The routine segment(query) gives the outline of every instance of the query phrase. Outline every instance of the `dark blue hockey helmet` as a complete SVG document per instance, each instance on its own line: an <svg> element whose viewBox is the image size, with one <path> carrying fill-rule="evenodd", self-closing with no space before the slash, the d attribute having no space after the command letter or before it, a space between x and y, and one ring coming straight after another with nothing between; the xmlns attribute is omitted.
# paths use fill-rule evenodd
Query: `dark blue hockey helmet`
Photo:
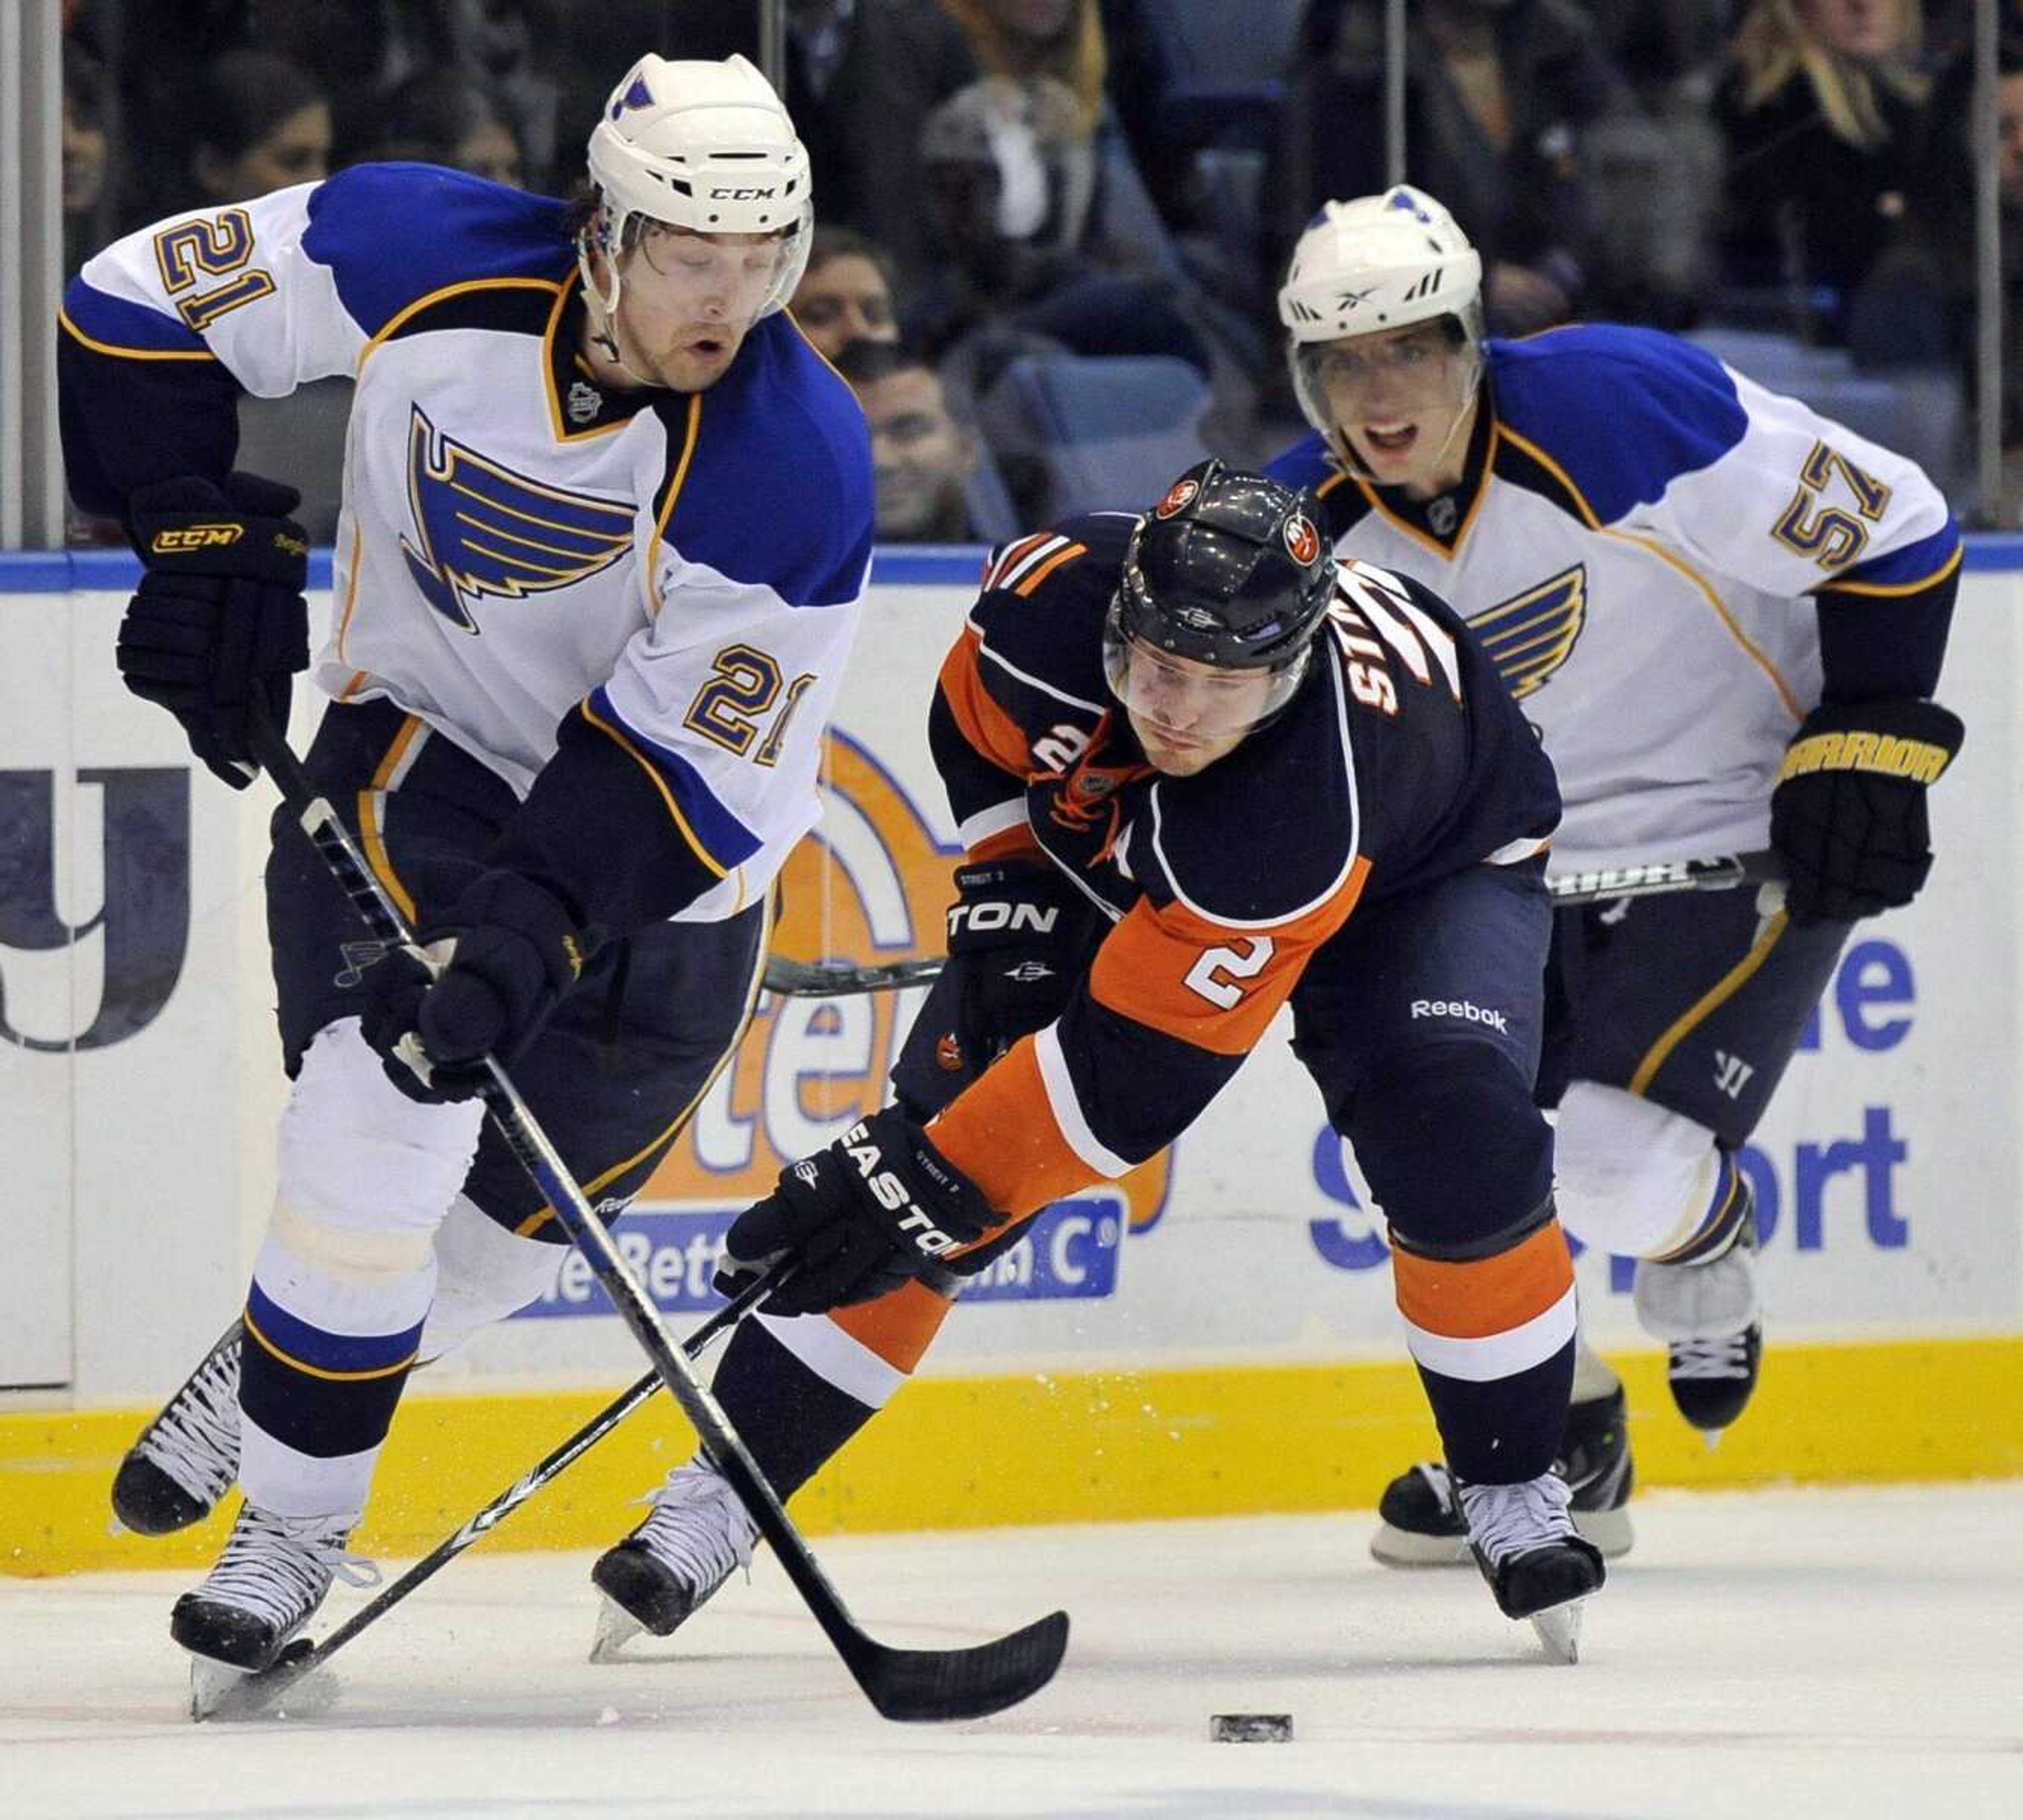
<svg viewBox="0 0 2023 1820"><path fill-rule="evenodd" d="M1210 459L1186 471L1141 522L1130 544L1111 613L1117 632L1161 650L1219 668L1277 669L1300 660L1326 610L1332 593L1333 563L1321 531L1318 500L1265 476Z"/></svg>

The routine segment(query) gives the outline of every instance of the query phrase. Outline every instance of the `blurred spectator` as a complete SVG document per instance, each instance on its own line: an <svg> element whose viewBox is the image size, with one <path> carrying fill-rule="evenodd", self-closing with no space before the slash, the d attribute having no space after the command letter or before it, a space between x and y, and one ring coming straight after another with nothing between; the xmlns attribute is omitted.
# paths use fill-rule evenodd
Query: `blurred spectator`
<svg viewBox="0 0 2023 1820"><path fill-rule="evenodd" d="M967 491L978 470L979 446L974 430L953 416L941 382L931 366L894 342L859 340L843 347L837 359L838 368L855 391L870 427L876 480L876 534L880 540L901 542L959 542L978 540L979 533L971 521Z"/></svg>
<svg viewBox="0 0 2023 1820"><path fill-rule="evenodd" d="M894 300L894 275L890 259L869 238L849 228L819 224L814 231L807 265L790 302L791 311L806 338L833 363L846 345L852 342L895 342L900 339Z"/></svg>
<svg viewBox="0 0 2023 1820"><path fill-rule="evenodd" d="M517 188L525 187L525 173L520 145L502 106L481 85L452 71L436 70L413 75L381 99L374 108L373 134L358 152L358 160L411 160L445 166Z"/></svg>
<svg viewBox="0 0 2023 1820"><path fill-rule="evenodd" d="M324 94L303 71L282 57L259 50L237 50L210 60L200 71L188 112L193 126L187 167L196 188L192 200L229 202L252 199L288 185L321 179L330 170L332 133L331 112Z"/></svg>
<svg viewBox="0 0 2023 1820"><path fill-rule="evenodd" d="M103 68L94 57L75 43L65 43L62 55L61 201L65 273L70 274L107 238L107 225L100 217L106 193L110 149L107 118L107 86Z"/></svg>
<svg viewBox="0 0 2023 1820"><path fill-rule="evenodd" d="M1586 160L1586 134L1598 123L1635 112L1634 95L1600 47L1593 19L1571 0L1424 0L1410 9L1407 38L1406 134L1410 181L1438 195L1470 226L1485 263L1485 308L1494 332L1521 335L1564 320L1576 310L1614 311L1616 301L1590 279L1617 222L1600 218ZM1384 123L1385 8L1381 0L1311 0L1300 31L1289 101L1277 236L1286 247L1323 200L1381 192L1387 181Z"/></svg>
<svg viewBox="0 0 2023 1820"><path fill-rule="evenodd" d="M911 336L935 361L956 360L971 396L980 396L1009 357L1046 345L1087 354L1170 353L1209 374L1212 357L1184 308L1176 268L1162 271L1132 260L1124 249L1105 247L1092 231L1097 193L1097 155L1081 103L1055 78L992 76L972 84L931 113L921 136L922 214L935 258L905 315Z"/></svg>
<svg viewBox="0 0 2023 1820"><path fill-rule="evenodd" d="M1932 123L1926 104L1931 80L1919 66L1922 24L1918 0L1754 0L1737 27L1717 110L1728 153L1721 248L1727 283L1744 287L1783 287L1803 300L1808 318L1798 326L1832 342L1846 340L1857 294L1882 254L1902 239L1908 197L1919 184Z"/></svg>
<svg viewBox="0 0 2023 1820"><path fill-rule="evenodd" d="M985 73L1018 79L1047 75L1063 85L1073 97L1084 135L1092 134L1104 108L1104 83L1107 65L1106 38L1097 0L942 0L946 11L964 26Z"/></svg>

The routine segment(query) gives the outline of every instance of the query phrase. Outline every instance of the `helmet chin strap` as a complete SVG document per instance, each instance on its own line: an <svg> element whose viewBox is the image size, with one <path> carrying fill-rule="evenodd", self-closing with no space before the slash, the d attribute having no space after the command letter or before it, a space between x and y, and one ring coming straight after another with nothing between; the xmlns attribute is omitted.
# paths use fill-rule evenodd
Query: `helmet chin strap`
<svg viewBox="0 0 2023 1820"><path fill-rule="evenodd" d="M625 357L617 339L616 313L622 287L622 275L614 255L604 255L612 283L608 298L599 289L593 276L587 233L578 240L579 266L583 281L589 339L600 353L640 388L664 388L664 382L640 374Z"/></svg>

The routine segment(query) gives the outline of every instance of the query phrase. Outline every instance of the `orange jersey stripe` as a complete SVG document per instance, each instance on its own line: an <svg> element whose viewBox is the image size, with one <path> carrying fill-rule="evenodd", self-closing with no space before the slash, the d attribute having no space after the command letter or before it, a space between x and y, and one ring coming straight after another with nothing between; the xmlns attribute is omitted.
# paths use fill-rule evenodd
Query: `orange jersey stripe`
<svg viewBox="0 0 2023 1820"><path fill-rule="evenodd" d="M836 1309L829 1316L835 1324L898 1371L911 1374L955 1304L953 1300L915 1280L869 1302Z"/></svg>
<svg viewBox="0 0 2023 1820"><path fill-rule="evenodd" d="M1369 872L1368 859L1359 855L1337 891L1308 913L1264 931L1238 931L1199 915L1176 901L1156 910L1142 899L1105 939L1092 969L1088 989L1094 1000L1119 1015L1216 1054L1242 1055L1253 1048L1291 991L1313 951L1341 928L1355 906Z"/></svg>
<svg viewBox="0 0 2023 1820"><path fill-rule="evenodd" d="M1484 1338L1511 1331L1543 1314L1560 1300L1573 1282L1571 1258L1563 1231L1555 1218L1511 1249L1487 1258L1460 1263L1428 1259L1400 1249L1394 1250L1392 1262L1396 1303L1405 1319L1429 1332L1454 1339Z"/></svg>
<svg viewBox="0 0 2023 1820"><path fill-rule="evenodd" d="M1088 553L1086 546L1077 543L1049 557L1018 583L1013 591L1022 598L1030 598L1049 576L1063 566Z"/></svg>
<svg viewBox="0 0 2023 1820"><path fill-rule="evenodd" d="M1029 825L1008 828L980 842L969 850L968 858L978 863L1016 857L1052 865Z"/></svg>
<svg viewBox="0 0 2023 1820"><path fill-rule="evenodd" d="M980 1190L993 1207L1008 1218L996 1230L1101 1178L1068 1144L1053 1115L1037 1064L1034 1040L1028 1035L964 1092L927 1129L935 1147Z"/></svg>
<svg viewBox="0 0 2023 1820"><path fill-rule="evenodd" d="M939 687L964 737L984 758L1022 782L1028 775L1030 760L1026 738L1013 718L990 696L980 675L981 635L972 627L966 627L945 661L939 676Z"/></svg>

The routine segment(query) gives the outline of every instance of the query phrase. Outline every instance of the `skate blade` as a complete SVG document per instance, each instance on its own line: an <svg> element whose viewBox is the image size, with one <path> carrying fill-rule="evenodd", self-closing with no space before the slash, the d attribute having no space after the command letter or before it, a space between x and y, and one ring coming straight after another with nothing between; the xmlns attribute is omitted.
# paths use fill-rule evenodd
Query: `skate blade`
<svg viewBox="0 0 2023 1820"><path fill-rule="evenodd" d="M1531 1623L1549 1661L1557 1665L1571 1665L1579 1663L1584 1600L1576 1599L1531 1614Z"/></svg>
<svg viewBox="0 0 2023 1820"><path fill-rule="evenodd" d="M192 1657L190 1712L193 1722L231 1721L255 1718L287 1719L313 1717L328 1710L335 1702L341 1686L333 1669L313 1664L314 1646L308 1639L298 1639L287 1646L276 1661L262 1671L249 1671L201 1657Z"/></svg>
<svg viewBox="0 0 2023 1820"><path fill-rule="evenodd" d="M625 1649L633 1639L643 1634L644 1628L609 1597L601 1598L595 1631L587 1659L594 1664L603 1664L624 1659Z"/></svg>

